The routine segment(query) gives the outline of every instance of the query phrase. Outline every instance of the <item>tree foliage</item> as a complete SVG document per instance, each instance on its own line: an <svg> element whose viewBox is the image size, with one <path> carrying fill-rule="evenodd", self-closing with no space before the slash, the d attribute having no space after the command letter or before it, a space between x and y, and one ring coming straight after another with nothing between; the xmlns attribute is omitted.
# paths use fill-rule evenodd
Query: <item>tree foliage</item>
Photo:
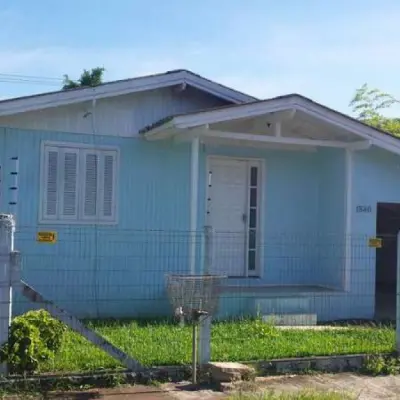
<svg viewBox="0 0 400 400"><path fill-rule="evenodd" d="M100 85L103 81L103 75L106 70L102 67L97 67L90 70L91 71L84 69L84 70L79 79L75 81L70 79L68 75L64 75L63 87L61 88L64 90L82 87L92 87Z"/></svg>
<svg viewBox="0 0 400 400"><path fill-rule="evenodd" d="M392 134L396 136L400 136L400 118L392 118L384 116L382 113L394 105L400 103L395 97L378 89L371 89L367 84L363 84L359 89L357 89L353 98L350 103L350 106L357 119L372 126Z"/></svg>

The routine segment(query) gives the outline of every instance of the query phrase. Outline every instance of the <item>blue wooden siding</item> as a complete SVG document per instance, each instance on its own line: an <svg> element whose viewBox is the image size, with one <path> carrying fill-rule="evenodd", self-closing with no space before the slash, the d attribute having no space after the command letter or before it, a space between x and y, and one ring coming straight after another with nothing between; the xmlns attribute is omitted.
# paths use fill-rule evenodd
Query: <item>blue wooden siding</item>
<svg viewBox="0 0 400 400"><path fill-rule="evenodd" d="M230 104L210 94L191 87L180 92L170 87L160 89L130 94L97 100L95 113L96 117L96 130L97 134L129 137L136 136L141 129L163 118L173 115L201 110ZM5 126L24 129L81 133L93 134L93 122L91 114L86 114L92 111L92 104L90 101L71 105L45 109L39 112L35 111L4 117L0 117L0 126Z"/></svg>
<svg viewBox="0 0 400 400"><path fill-rule="evenodd" d="M169 314L170 310L165 291L165 274L172 272L188 273L190 150L189 145L146 141L139 139L0 128L0 162L3 168L1 208L7 211L9 156L20 156L20 189L19 193L17 246L23 255L23 278L61 305L84 317L121 317ZM278 284L327 284L338 286L342 279L344 255L344 154L342 150L323 150L316 152L302 152L202 146L200 159L199 230L197 237L199 250L205 214L206 160L208 155L261 158L265 161L264 191L264 241L263 274L261 279L235 279L229 283L247 285ZM118 207L119 220L116 226L64 225L38 225L40 160L40 145L42 140L118 146L120 151ZM377 149L354 154L353 236L351 288L349 293L309 295L311 311L316 311L321 319L373 317L375 252L366 246L366 236L375 234L376 206L377 201L400 201L399 171L400 159ZM255 313L254 302L261 293L235 294L223 296L221 316ZM60 237L56 245L39 244L35 240L36 231L40 230L57 230ZM354 214L356 204L372 205L371 214ZM198 267L202 263L199 251ZM15 309L22 309L21 303Z"/></svg>
<svg viewBox="0 0 400 400"><path fill-rule="evenodd" d="M319 201L318 204L318 238L319 260L313 272L316 282L336 288L340 288L343 282L345 246L345 187L346 183L345 176L346 172L345 167L345 152L340 149L319 149L318 154L319 183L318 192Z"/></svg>
<svg viewBox="0 0 400 400"><path fill-rule="evenodd" d="M165 274L169 272L188 272L188 262L189 176L189 152L185 145L178 147L165 143L150 143L143 140L101 136L75 135L61 133L2 129L1 139L2 149L1 161L4 161L4 174L11 169L7 159L13 155L18 155L20 159L20 169L17 246L23 255L23 277L49 298L55 299L62 305L85 317L165 313L168 308L165 298L164 286ZM118 207L119 221L117 226L63 225L38 225L40 174L40 145L42 140L118 146L120 151ZM39 244L35 240L36 232L40 230L57 230L59 239L56 245ZM2 209L6 211L8 182L6 178L2 183Z"/></svg>

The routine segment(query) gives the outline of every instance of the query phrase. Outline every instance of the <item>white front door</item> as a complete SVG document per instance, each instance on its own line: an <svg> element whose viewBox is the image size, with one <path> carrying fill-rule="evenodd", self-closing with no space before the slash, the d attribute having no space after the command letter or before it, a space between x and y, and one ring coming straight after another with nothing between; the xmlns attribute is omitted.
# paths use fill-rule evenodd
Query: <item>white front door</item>
<svg viewBox="0 0 400 400"><path fill-rule="evenodd" d="M241 276L256 275L258 262L257 247L258 215L260 170L259 163L254 161L224 158L217 158L211 157L209 161L208 182L207 211L208 223L214 230L213 245L212 244L213 255L212 272L225 274L229 276Z"/></svg>

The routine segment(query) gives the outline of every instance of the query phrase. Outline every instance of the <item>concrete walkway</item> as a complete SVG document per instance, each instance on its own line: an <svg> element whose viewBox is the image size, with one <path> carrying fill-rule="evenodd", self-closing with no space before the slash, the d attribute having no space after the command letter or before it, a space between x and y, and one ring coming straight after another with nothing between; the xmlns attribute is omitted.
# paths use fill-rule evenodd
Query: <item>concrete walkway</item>
<svg viewBox="0 0 400 400"><path fill-rule="evenodd" d="M172 399L166 390L152 386L134 385L136 386L131 386L108 389L90 389L86 391L74 392L76 391L57 393L53 393L47 396L48 399L60 399L67 400L65 399L78 400L103 399L110 400L137 400L141 399L148 400L161 400Z"/></svg>
<svg viewBox="0 0 400 400"><path fill-rule="evenodd" d="M323 391L335 391L343 393L352 393L357 400L394 399L400 400L400 376L371 377L346 373L340 374L328 374L293 376L285 376L258 378L254 384L250 384L251 389L259 391L289 392L299 391L306 389L313 389ZM110 389L89 390L85 392L58 393L47 398L86 400L84 399L131 400L139 399L150 400L194 400L198 399L211 400L220 400L227 399L228 395L208 389L193 391L188 384L181 384L165 384L160 387L150 386L141 386L125 387Z"/></svg>
<svg viewBox="0 0 400 400"><path fill-rule="evenodd" d="M271 390L279 392L298 391L304 389L314 389L324 391L336 391L355 395L358 400L393 399L400 399L400 376L392 376L372 377L346 373L339 374L328 374L278 377L269 377L257 379L257 386L266 390Z"/></svg>

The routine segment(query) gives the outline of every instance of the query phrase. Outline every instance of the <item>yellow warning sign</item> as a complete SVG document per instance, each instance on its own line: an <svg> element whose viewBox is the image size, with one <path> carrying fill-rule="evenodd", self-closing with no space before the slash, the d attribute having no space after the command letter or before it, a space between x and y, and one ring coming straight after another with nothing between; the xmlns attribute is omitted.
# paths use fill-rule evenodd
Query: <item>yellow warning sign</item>
<svg viewBox="0 0 400 400"><path fill-rule="evenodd" d="M368 243L369 247L376 248L382 248L382 239L380 238L369 238L369 242Z"/></svg>
<svg viewBox="0 0 400 400"><path fill-rule="evenodd" d="M56 243L57 239L57 234L56 232L42 231L37 233L37 240L38 242L47 243Z"/></svg>

